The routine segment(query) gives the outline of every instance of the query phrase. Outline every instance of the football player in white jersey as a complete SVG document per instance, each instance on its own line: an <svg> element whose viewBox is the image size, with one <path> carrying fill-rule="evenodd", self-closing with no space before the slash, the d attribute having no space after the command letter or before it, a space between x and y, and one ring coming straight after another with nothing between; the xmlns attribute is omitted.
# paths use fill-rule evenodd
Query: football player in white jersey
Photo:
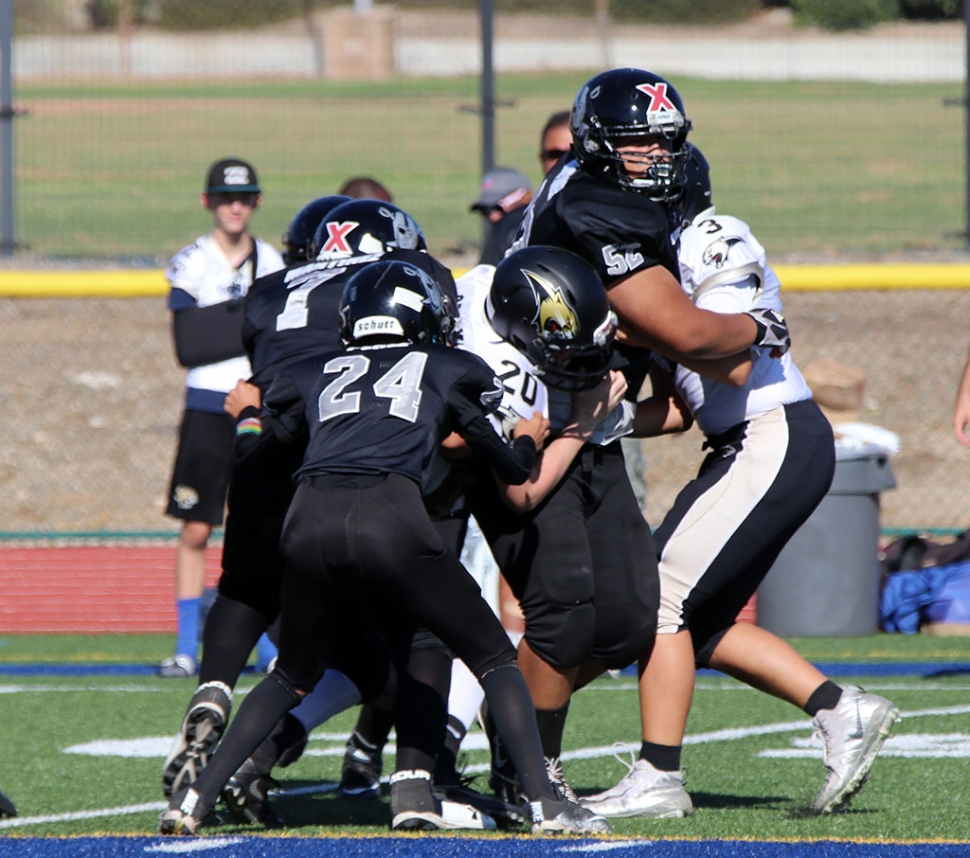
<svg viewBox="0 0 970 858"><path fill-rule="evenodd" d="M250 234L249 222L260 201L260 188L254 167L238 158L225 158L210 166L199 202L213 215L213 230L175 254L165 274L170 286L167 304L172 314L173 336L178 363L187 368L186 394L166 513L181 521L176 560L176 600L178 628L174 655L162 661L157 674L165 678L190 677L197 672L199 614L205 579L205 552L212 529L223 521L235 433L234 421L222 410L227 392L251 372L242 344L243 298L254 279L283 268L283 259L275 248Z"/></svg>
<svg viewBox="0 0 970 858"><path fill-rule="evenodd" d="M823 738L828 778L812 807L815 813L829 813L859 790L879 750L900 715L892 702L852 687L840 688L777 636L752 624L735 621L786 543L827 493L835 468L834 434L789 354L755 346L718 381L654 355L654 391L672 385L705 435L707 454L696 477L680 493L656 533L661 589L657 640L640 679L642 742L639 757L616 787L582 800L587 806L608 817L682 817L692 813L692 801L683 786L680 758L696 667L712 667L805 710ZM686 224L679 238L679 259L682 287L697 307L719 313L741 313L757 308L781 312L780 283L748 225L711 207L708 162L693 148L682 206Z"/></svg>
<svg viewBox="0 0 970 858"><path fill-rule="evenodd" d="M526 629L519 647L519 662L530 683L550 774L569 793L560 762L563 731L572 691L607 669L624 667L649 645L654 635L658 587L655 553L649 531L627 478L618 438L630 431L633 404L623 401L628 379L614 367L613 339L618 326L603 284L592 265L564 248L537 245L512 251L495 270L485 306L485 316L496 333L529 361L547 389L552 439L545 447L534 477L520 487L497 487L489 480L476 480L467 491L468 501L516 598L522 606ZM493 754L492 787L501 798L515 800L514 773L498 763L501 753ZM557 676L554 698L532 684L534 665L541 660Z"/></svg>

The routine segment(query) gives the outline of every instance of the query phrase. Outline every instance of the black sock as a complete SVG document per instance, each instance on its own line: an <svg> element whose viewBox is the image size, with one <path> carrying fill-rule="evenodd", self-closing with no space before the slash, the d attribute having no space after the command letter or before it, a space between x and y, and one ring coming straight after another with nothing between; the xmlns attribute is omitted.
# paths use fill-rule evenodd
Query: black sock
<svg viewBox="0 0 970 858"><path fill-rule="evenodd" d="M270 773L273 767L279 763L285 752L306 738L306 732L301 722L288 712L280 721L270 734L250 756L253 762L261 772Z"/></svg>
<svg viewBox="0 0 970 858"><path fill-rule="evenodd" d="M562 739L566 717L569 707L569 701L565 705L556 710L536 710L536 718L543 750L544 756L551 758L560 758L562 750Z"/></svg>
<svg viewBox="0 0 970 858"><path fill-rule="evenodd" d="M826 680L813 692L804 707L804 711L811 717L815 717L819 710L826 709L833 709L838 703L842 693L842 688L829 680Z"/></svg>
<svg viewBox="0 0 970 858"><path fill-rule="evenodd" d="M417 769L432 772L435 768L435 759L444 740L452 660L451 655L439 649L421 648L411 650L407 671L399 676L395 712L395 725L397 737L396 771Z"/></svg>
<svg viewBox="0 0 970 858"><path fill-rule="evenodd" d="M233 688L256 643L268 626L266 618L260 613L244 603L218 595L208 614L204 626L202 643L203 657L199 672L199 684L212 681L220 681Z"/></svg>
<svg viewBox="0 0 970 858"><path fill-rule="evenodd" d="M521 674L514 662L508 665L492 670L479 679L488 700L490 715L509 757L513 762L525 795L532 801L555 798L547 773L530 693Z"/></svg>
<svg viewBox="0 0 970 858"><path fill-rule="evenodd" d="M682 746L667 746L643 741L641 745L640 758L645 760L659 771L679 771L681 767L681 758Z"/></svg>
<svg viewBox="0 0 970 858"><path fill-rule="evenodd" d="M453 779L457 769L457 758L461 743L467 732L464 724L453 715L449 715L444 742L437 755L435 770L435 780L436 784L440 779Z"/></svg>
<svg viewBox="0 0 970 858"><path fill-rule="evenodd" d="M386 743L388 735L394 723L394 709L383 708L374 703L365 703L360 710L357 722L354 728L354 732L365 744L375 748L382 748Z"/></svg>

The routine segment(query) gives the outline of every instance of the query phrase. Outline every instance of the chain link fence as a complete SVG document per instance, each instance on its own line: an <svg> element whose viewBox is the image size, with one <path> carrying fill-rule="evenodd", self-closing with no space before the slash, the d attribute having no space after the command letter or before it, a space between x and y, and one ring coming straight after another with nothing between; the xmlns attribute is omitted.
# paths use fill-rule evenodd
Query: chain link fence
<svg viewBox="0 0 970 858"><path fill-rule="evenodd" d="M163 515L182 399L183 372L175 364L163 298L102 299L0 299L0 354L15 356L17 369L0 377L0 409L7 417L0 453L0 532L175 531L175 523ZM950 423L953 401L967 349L970 304L963 290L836 291L788 293L785 309L794 333L793 356L804 370L825 359L851 369L852 390L862 389L859 409L830 412L835 420L859 420L882 427L900 436L900 452L889 459L898 487L881 494L883 528L962 530L970 524L970 453L955 441ZM647 518L655 526L702 460L702 435L695 429L683 435L642 441L647 463Z"/></svg>
<svg viewBox="0 0 970 858"><path fill-rule="evenodd" d="M467 209L477 193L481 164L479 16L474 2L373 4L365 15L347 3L223 0L39 0L16 3L13 51L16 249L0 268L39 268L157 267L210 226L197 200L207 164L230 152L256 163L265 195L253 223L256 233L274 242L305 201L336 190L349 175L370 174L381 180L424 227L432 251L458 269L476 260L482 223ZM594 72L611 65L644 65L673 79L696 126L692 138L711 160L718 207L749 220L775 263L965 261L963 122L963 31L951 25L830 38L792 29L780 10L712 28L644 23L635 0L495 4L496 160L521 168L538 184L538 130L551 112L568 107L577 88ZM122 299L0 298L0 350L11 367L0 382L0 406L11 418L0 446L1 532L176 529L162 514L181 403L182 373L174 362L159 274L159 297ZM967 452L953 440L949 413L967 350L970 306L963 290L881 290L788 292L786 302L799 366L835 359L864 379L858 419L898 433L902 447L891 463L899 486L883 495L883 527L963 529L967 524ZM702 458L697 430L682 437L646 441L649 520L655 525Z"/></svg>
<svg viewBox="0 0 970 858"><path fill-rule="evenodd" d="M375 174L421 223L438 255L472 254L481 237L481 222L468 212L482 168L481 25L474 3L375 4L361 14L349 3L170 0L48 0L17 4L12 55L14 137L15 259L78 260L156 266L192 238L200 217L196 200L206 164L230 152L255 162L264 184L264 206L254 226L273 239L307 198L335 191L348 175ZM958 22L835 36L792 26L783 8L738 23L691 27L642 23L632 0L562 3L555 15L536 12L553 4L522 4L494 14L495 160L523 170L539 182L538 131L548 114L569 106L578 87L594 72L613 65L643 65L670 78L680 90L694 124L692 138L712 162L716 199L723 209L749 220L771 255L801 261L898 258L899 254L955 254L966 246L964 199L964 35Z"/></svg>

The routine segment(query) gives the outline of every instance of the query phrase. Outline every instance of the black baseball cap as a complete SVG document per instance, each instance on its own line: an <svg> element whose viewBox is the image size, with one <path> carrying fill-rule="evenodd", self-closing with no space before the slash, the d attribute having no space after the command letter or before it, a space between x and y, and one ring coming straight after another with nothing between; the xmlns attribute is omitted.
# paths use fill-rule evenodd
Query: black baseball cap
<svg viewBox="0 0 970 858"><path fill-rule="evenodd" d="M259 193L260 189L255 169L247 162L237 158L227 157L213 164L208 171L205 192L209 194L246 192Z"/></svg>

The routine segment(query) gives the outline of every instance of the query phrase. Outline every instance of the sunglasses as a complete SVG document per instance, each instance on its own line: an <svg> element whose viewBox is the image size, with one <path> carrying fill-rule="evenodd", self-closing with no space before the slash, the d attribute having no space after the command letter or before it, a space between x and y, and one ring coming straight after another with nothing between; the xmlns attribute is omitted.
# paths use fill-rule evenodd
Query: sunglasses
<svg viewBox="0 0 970 858"><path fill-rule="evenodd" d="M566 154L568 150L554 149L545 150L540 153L540 157L545 161L558 161L560 157Z"/></svg>
<svg viewBox="0 0 970 858"><path fill-rule="evenodd" d="M240 202L245 206L250 207L255 207L256 203L257 194L253 192L217 192L209 195L213 205L222 205Z"/></svg>

